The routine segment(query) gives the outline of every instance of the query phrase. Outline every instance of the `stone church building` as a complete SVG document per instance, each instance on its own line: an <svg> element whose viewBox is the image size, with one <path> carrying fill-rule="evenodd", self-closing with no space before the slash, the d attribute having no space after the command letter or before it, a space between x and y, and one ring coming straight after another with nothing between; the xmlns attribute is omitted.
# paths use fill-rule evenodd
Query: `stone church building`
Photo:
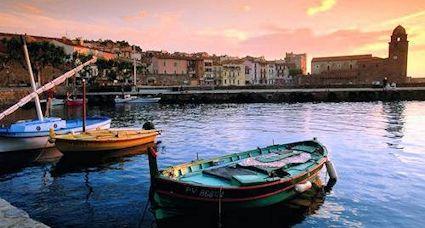
<svg viewBox="0 0 425 228"><path fill-rule="evenodd" d="M370 54L364 55L341 56L327 57L317 57L312 59L311 68L312 75L310 82L312 84L321 84L325 85L338 84L370 84L376 81L381 81L386 77L389 82L403 83L408 80L407 73L408 43L406 31L403 27L399 25L393 31L389 45L389 53L388 58L383 58L375 57Z"/></svg>

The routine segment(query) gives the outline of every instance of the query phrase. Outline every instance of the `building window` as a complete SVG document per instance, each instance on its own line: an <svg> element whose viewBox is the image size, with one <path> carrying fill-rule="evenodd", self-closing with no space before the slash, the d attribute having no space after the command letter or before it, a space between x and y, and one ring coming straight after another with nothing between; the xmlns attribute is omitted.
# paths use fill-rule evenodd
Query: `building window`
<svg viewBox="0 0 425 228"><path fill-rule="evenodd" d="M350 70L353 68L351 63L350 66Z"/></svg>
<svg viewBox="0 0 425 228"><path fill-rule="evenodd" d="M227 83L227 79L225 79L224 82L225 85Z"/></svg>
<svg viewBox="0 0 425 228"><path fill-rule="evenodd" d="M401 41L401 38L399 37L397 37L397 41Z"/></svg>
<svg viewBox="0 0 425 228"><path fill-rule="evenodd" d="M237 82L238 86L240 83L239 79Z"/></svg>
<svg viewBox="0 0 425 228"><path fill-rule="evenodd" d="M327 68L328 72L330 70L330 66L328 64Z"/></svg>
<svg viewBox="0 0 425 228"><path fill-rule="evenodd" d="M166 61L164 61L163 64L163 66L166 66Z"/></svg>

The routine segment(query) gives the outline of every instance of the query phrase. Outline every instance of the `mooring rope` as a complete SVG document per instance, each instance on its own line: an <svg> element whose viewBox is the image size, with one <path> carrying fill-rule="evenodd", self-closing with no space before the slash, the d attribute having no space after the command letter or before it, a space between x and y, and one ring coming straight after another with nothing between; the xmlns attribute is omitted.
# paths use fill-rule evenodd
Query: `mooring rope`
<svg viewBox="0 0 425 228"><path fill-rule="evenodd" d="M142 215L141 220L140 218L138 226L139 228L141 227L144 220L147 209L150 203L151 197L151 188L153 187L150 187L149 192L148 196L149 194L149 196L145 205Z"/></svg>
<svg viewBox="0 0 425 228"><path fill-rule="evenodd" d="M221 200L222 196L222 187L220 187L219 192L219 203L218 218L218 227L221 228L222 226L222 204Z"/></svg>

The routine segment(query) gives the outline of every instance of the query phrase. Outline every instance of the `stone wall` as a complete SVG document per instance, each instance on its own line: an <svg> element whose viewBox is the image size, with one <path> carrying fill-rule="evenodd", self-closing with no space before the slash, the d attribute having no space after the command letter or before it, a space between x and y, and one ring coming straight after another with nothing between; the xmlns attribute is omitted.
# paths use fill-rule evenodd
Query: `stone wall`
<svg viewBox="0 0 425 228"><path fill-rule="evenodd" d="M22 98L30 93L31 89L27 87L23 88L3 88L5 89L0 88L0 108L3 108L14 104Z"/></svg>
<svg viewBox="0 0 425 228"><path fill-rule="evenodd" d="M397 101L416 100L425 101L425 89L419 90L389 90L375 89L377 90L339 91L326 90L310 91L291 91L279 92L275 91L249 92L244 92L230 93L226 92L220 93L190 93L168 94L161 94L161 103L173 104L194 103L276 103L285 102L289 103L308 102L358 102L381 101Z"/></svg>
<svg viewBox="0 0 425 228"><path fill-rule="evenodd" d="M25 66L17 61L10 61L6 63L0 64L0 87L19 86L26 85L30 85L30 79L28 71ZM70 66L64 65L59 68L55 68L51 66L47 66L43 68L42 73L42 84L44 84L51 81L55 78L61 75L67 71ZM35 70L33 68L35 80L37 81L37 76Z"/></svg>
<svg viewBox="0 0 425 228"><path fill-rule="evenodd" d="M28 214L24 211L13 206L9 203L6 201L2 199L0 199L0 227L24 227L43 228L47 228L49 227L45 225L30 218Z"/></svg>

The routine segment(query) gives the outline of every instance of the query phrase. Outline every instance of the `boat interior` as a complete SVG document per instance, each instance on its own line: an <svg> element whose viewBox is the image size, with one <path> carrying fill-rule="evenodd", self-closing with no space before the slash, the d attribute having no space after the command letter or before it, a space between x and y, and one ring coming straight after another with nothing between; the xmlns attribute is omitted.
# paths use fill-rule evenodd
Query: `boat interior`
<svg viewBox="0 0 425 228"><path fill-rule="evenodd" d="M286 144L282 145L276 145L221 157L209 160L200 160L166 169L161 172L162 177L170 178L182 182L198 185L217 187L235 187L255 185L279 180L296 176L315 166L319 160L325 156L323 149L318 143L310 144L306 144L290 145Z"/></svg>

